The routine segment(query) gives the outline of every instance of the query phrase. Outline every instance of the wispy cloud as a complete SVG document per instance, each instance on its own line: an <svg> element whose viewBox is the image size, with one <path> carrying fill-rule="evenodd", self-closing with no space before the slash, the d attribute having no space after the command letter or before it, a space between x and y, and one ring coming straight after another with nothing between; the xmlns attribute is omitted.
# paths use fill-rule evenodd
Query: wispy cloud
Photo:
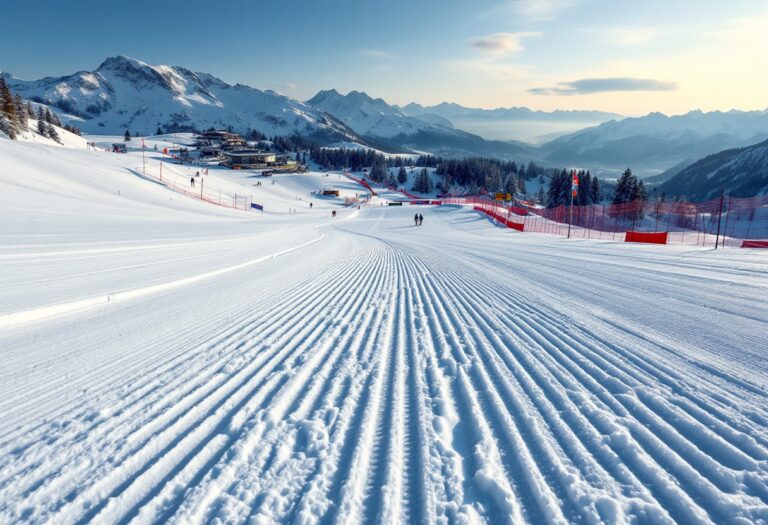
<svg viewBox="0 0 768 525"><path fill-rule="evenodd" d="M535 32L519 32L515 33L507 32L501 32L481 37L471 38L469 43L472 48L479 51L499 55L517 54L523 50L522 39L537 36L541 33Z"/></svg>
<svg viewBox="0 0 768 525"><path fill-rule="evenodd" d="M283 84L283 88L286 90L291 90L289 91L295 90L297 89L297 85L295 83L289 82L287 82Z"/></svg>
<svg viewBox="0 0 768 525"><path fill-rule="evenodd" d="M577 0L517 0L512 2L513 9L518 13L529 18L538 19L545 19L552 18L560 12L574 5Z"/></svg>
<svg viewBox="0 0 768 525"><path fill-rule="evenodd" d="M390 59L395 58L394 54L382 50L368 49L363 49L359 51L360 55L367 57L373 58L384 59Z"/></svg>
<svg viewBox="0 0 768 525"><path fill-rule="evenodd" d="M561 12L573 6L582 0L508 0L479 13L476 17L484 19L502 16L508 17L523 18L529 20L548 20L554 18Z"/></svg>
<svg viewBox="0 0 768 525"><path fill-rule="evenodd" d="M532 88L528 92L535 95L578 95L611 92L652 91L675 91L677 87L675 83L656 80L626 77L618 78L601 78L583 79L567 82L562 82L553 87Z"/></svg>
<svg viewBox="0 0 768 525"><path fill-rule="evenodd" d="M630 46L635 45L645 44L657 38L658 32L656 28L650 27L645 27L625 26L623 27L616 27L603 29L602 31L598 30L598 32L602 32L605 40L611 43Z"/></svg>

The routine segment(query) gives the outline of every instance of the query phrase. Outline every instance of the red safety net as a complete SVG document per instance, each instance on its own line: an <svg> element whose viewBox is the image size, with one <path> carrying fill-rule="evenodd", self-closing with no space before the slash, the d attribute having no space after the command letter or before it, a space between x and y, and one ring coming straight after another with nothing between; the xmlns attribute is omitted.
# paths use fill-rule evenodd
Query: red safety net
<svg viewBox="0 0 768 525"><path fill-rule="evenodd" d="M495 215L523 226L524 231L579 238L637 242L627 239L627 231L648 239L662 239L658 236L644 236L648 233L666 233L666 244L688 244L702 246L714 246L716 241L722 246L743 247L762 247L763 242L768 242L768 194L749 198L725 197L697 203L677 201L636 201L615 205L561 206L554 208L526 207L520 203L514 204L495 201L487 197L457 197L443 199L443 204L470 205L492 211Z"/></svg>

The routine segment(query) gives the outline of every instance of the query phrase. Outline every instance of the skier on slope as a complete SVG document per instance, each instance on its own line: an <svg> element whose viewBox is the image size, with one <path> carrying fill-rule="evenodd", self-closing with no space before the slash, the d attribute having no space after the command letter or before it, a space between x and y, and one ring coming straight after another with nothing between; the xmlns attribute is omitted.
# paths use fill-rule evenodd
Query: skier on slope
<svg viewBox="0 0 768 525"><path fill-rule="evenodd" d="M423 215L419 214L418 219L418 224L420 227L423 223Z"/></svg>
<svg viewBox="0 0 768 525"><path fill-rule="evenodd" d="M195 182L194 177L191 177L190 179L191 187L195 188Z"/></svg>
<svg viewBox="0 0 768 525"><path fill-rule="evenodd" d="M419 215L418 213L414 215L414 220L415 226L418 226L419 224Z"/></svg>

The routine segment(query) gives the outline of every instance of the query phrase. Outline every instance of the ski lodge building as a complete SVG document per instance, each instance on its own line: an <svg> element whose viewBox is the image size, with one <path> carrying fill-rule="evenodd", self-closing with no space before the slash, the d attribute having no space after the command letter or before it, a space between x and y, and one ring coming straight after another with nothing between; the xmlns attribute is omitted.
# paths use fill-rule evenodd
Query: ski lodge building
<svg viewBox="0 0 768 525"><path fill-rule="evenodd" d="M224 152L247 148L247 142L237 134L219 130L212 130L198 134L195 138L195 146L198 150L203 158L210 157L220 157Z"/></svg>
<svg viewBox="0 0 768 525"><path fill-rule="evenodd" d="M223 152L225 159L223 163L233 169L263 168L276 164L276 154L271 152L267 152L259 150L237 150L235 151L227 151Z"/></svg>

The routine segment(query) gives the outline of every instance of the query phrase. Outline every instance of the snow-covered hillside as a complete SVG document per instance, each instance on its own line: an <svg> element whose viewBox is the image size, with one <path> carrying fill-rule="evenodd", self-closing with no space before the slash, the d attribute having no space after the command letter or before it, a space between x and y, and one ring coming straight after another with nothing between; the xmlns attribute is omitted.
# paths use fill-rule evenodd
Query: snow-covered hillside
<svg viewBox="0 0 768 525"><path fill-rule="evenodd" d="M48 77L33 81L25 81L6 75L9 86L23 97L42 102L57 107L66 113L73 124L87 132L96 133L121 134L127 129L144 135L153 134L158 127L168 130L180 129L231 128L240 131L255 129L268 135L319 134L325 137L354 138L354 133L319 111L298 101L272 91L262 91L242 84L231 85L209 74L192 72L186 68L147 64L138 60L121 56L106 59L95 71L84 71L60 78Z"/></svg>
<svg viewBox="0 0 768 525"><path fill-rule="evenodd" d="M687 167L659 187L659 191L670 195L685 196L693 202L715 198L723 191L727 194L736 197L747 197L768 194L768 141L743 148L723 151L700 160Z"/></svg>
<svg viewBox="0 0 768 525"><path fill-rule="evenodd" d="M266 177L247 171L211 170L204 182L255 192L268 205L264 213L226 209L179 194L141 173L141 152L118 154L0 139L0 291L0 523L455 523L562 524L571 523L736 524L768 522L768 318L768 259L757 251L568 240L498 228L473 210L450 206L344 206L341 199L311 195L323 185L352 192L353 182L337 174L316 173ZM169 166L166 175L187 179L194 168ZM424 214L423 226L413 226L415 212ZM159 168L159 160L149 153L150 170ZM184 137L159 137L159 144Z"/></svg>

